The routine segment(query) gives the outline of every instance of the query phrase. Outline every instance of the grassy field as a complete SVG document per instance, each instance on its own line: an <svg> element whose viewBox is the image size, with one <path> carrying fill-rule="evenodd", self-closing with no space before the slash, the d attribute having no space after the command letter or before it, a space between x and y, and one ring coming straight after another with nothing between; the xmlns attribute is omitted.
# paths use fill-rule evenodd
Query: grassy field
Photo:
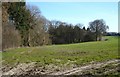
<svg viewBox="0 0 120 77"><path fill-rule="evenodd" d="M9 49L2 53L3 66L4 65L13 66L19 63L24 63L37 62L39 66L40 65L53 64L57 65L66 64L68 65L73 64L78 66L84 64L88 63L92 61L103 61L111 59L119 58L118 53L118 37L106 36L108 37L103 37L108 39L108 41L89 42L73 44L56 45L46 46L37 47L23 48Z"/></svg>

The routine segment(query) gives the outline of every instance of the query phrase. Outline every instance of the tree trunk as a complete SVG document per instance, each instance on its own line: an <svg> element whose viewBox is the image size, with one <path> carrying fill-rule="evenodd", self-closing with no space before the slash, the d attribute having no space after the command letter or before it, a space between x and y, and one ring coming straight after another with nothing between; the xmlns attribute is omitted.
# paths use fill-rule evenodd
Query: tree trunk
<svg viewBox="0 0 120 77"><path fill-rule="evenodd" d="M96 42L97 40L98 35L96 33Z"/></svg>

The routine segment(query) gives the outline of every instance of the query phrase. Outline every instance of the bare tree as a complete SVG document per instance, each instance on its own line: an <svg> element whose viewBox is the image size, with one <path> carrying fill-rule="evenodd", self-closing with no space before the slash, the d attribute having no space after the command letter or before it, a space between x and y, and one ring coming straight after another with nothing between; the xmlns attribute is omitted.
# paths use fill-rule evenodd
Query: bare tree
<svg viewBox="0 0 120 77"><path fill-rule="evenodd" d="M98 39L101 40L101 38L104 32L105 33L106 32L109 27L108 27L103 19L99 19L101 20L98 19L96 20L95 20L89 23L89 27L91 31L95 33L96 38L96 42Z"/></svg>
<svg viewBox="0 0 120 77"><path fill-rule="evenodd" d="M46 24L48 21L41 13L41 12L38 7L34 6L30 6L30 4L27 8L29 9L31 14L31 18L30 19L34 20L32 21L31 22L32 29L29 30L29 38L30 46L35 46L47 44L50 42L49 37L49 35L46 31Z"/></svg>

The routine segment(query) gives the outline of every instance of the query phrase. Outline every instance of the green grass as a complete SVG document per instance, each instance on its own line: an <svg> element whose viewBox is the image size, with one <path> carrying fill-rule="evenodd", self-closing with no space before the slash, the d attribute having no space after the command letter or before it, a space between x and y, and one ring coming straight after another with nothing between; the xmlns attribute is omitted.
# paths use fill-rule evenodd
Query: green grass
<svg viewBox="0 0 120 77"><path fill-rule="evenodd" d="M92 61L102 61L112 59L119 58L118 53L118 37L117 37L108 36L104 38L108 38L108 41L89 42L73 44L57 45L45 46L37 47L23 48L9 49L5 51L7 52L3 52L2 55L3 65L15 65L17 63L22 63L37 62L39 64L44 64L42 65L49 64L53 64L57 65L64 64L68 63L68 65L71 64L81 65L87 63L91 62Z"/></svg>

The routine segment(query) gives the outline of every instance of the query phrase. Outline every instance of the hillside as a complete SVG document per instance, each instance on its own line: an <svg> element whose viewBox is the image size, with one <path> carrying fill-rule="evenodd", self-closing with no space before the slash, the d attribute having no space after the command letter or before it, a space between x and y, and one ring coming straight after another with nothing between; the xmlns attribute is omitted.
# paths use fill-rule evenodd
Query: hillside
<svg viewBox="0 0 120 77"><path fill-rule="evenodd" d="M81 43L71 44L55 45L47 46L24 48L9 49L2 53L2 58L3 68L2 68L4 72L8 71L13 68L20 65L21 64L25 65L26 64L30 65L29 64L31 63L34 64L34 67L42 69L43 74L50 71L60 71L69 70L73 68L80 67L84 65L86 65L92 63L101 62L115 59L119 58L118 53L118 37L106 36L108 37L103 37L108 39L107 41L89 42ZM7 66L7 70L6 68ZM32 68L31 66L30 68Z"/></svg>

